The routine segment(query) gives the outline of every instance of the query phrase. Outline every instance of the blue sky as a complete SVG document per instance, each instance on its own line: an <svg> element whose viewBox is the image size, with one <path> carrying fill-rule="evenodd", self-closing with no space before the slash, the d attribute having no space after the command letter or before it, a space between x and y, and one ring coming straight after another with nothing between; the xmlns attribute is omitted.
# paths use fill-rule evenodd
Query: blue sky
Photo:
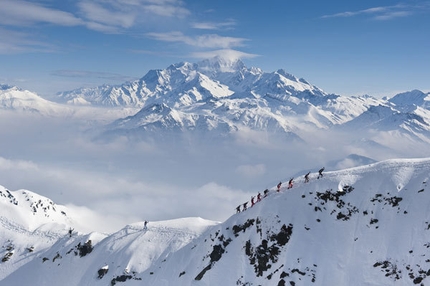
<svg viewBox="0 0 430 286"><path fill-rule="evenodd" d="M185 61L194 62L216 55L241 58L247 66L256 66L269 73L281 68L298 77L304 78L327 92L349 96L354 95L369 94L377 97L391 96L399 92L415 89L430 91L430 1L356 1L218 0L41 0L24 1L16 0L0 0L0 82L18 86L33 91L46 98L50 98L57 92L83 87L91 87L103 84L118 84L144 76L149 69L162 69L173 63Z"/></svg>

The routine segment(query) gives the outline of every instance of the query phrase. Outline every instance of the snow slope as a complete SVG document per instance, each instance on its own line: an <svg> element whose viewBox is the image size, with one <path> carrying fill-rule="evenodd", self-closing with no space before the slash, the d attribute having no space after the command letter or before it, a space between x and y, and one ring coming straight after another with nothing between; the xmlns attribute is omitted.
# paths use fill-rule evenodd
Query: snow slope
<svg viewBox="0 0 430 286"><path fill-rule="evenodd" d="M27 90L23 90L18 87L0 84L0 110L2 110L2 115L13 116L14 119L18 119L16 115L25 116L37 116L51 118L65 119L67 120L72 119L85 122L91 121L98 121L105 124L122 117L128 116L136 113L138 109L134 107L103 108L91 106L76 106L63 104L50 101L43 98L33 92ZM10 115L6 114L7 111Z"/></svg>
<svg viewBox="0 0 430 286"><path fill-rule="evenodd" d="M15 222L15 215L2 206L8 205L10 209L21 207L21 203L15 204L9 193L21 202L22 198L14 192L3 190L0 212L2 220L1 233L3 258L13 250L13 254L0 264L0 285L229 285L425 285L430 282L429 234L430 230L430 158L418 159L395 159L354 168L325 172L323 178L317 179L317 173L311 173L310 182L305 184L302 176L296 178L293 189L287 189L285 181L279 193L273 187L267 196L253 206L248 201L248 210L233 215L222 224L197 218L178 219L164 222L150 222L146 231L142 222L129 225L114 234L74 233L70 237L65 227L60 231L47 222L47 217L42 216L30 226L45 226L38 234L47 243L35 246L33 253L25 249L37 241L32 238L33 234L21 219ZM33 214L20 212L22 216Z"/></svg>
<svg viewBox="0 0 430 286"><path fill-rule="evenodd" d="M216 226L208 233L173 255L164 263L157 264L152 269L158 276L143 274L143 280L152 285L417 285L425 285L430 275L429 241L430 221L429 197L430 159L393 160L356 168L326 173L322 179L316 179L316 174L312 174L311 182L306 185L300 177L293 189L288 190L284 187L280 193L272 190L270 195L252 208L233 216L221 225ZM171 277L165 283L162 277ZM193 259L188 258L194 252Z"/></svg>
<svg viewBox="0 0 430 286"><path fill-rule="evenodd" d="M74 111L71 107L55 103L44 99L32 92L27 90L23 90L17 87L0 84L0 109L20 111L23 112L31 112L46 115L50 114L56 116L63 115L69 115Z"/></svg>

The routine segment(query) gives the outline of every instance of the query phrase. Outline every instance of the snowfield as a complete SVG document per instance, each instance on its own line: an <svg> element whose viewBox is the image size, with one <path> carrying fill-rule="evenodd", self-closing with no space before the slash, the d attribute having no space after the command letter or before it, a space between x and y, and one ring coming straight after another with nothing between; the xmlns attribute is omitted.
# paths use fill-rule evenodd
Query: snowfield
<svg viewBox="0 0 430 286"><path fill-rule="evenodd" d="M149 222L145 230L143 222L133 223L116 232L108 234L81 232L65 207L57 205L48 199L26 190L10 191L3 187L0 194L0 236L1 242L0 285L20 286L26 285L241 285L427 285L430 281L430 203L430 158L417 159L394 159L337 171L325 172L323 178L317 179L317 173L311 173L309 183L304 182L303 174L295 178L293 188L288 189L285 181L279 193L274 186L264 198L253 206L248 201L248 209L236 214L233 209L230 218L220 223L197 218L183 218L167 221Z"/></svg>

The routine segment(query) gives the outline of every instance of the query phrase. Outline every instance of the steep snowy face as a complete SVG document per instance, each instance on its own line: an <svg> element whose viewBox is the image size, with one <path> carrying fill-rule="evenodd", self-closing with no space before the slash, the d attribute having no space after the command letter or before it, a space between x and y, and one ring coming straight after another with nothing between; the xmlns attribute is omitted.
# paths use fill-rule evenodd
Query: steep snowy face
<svg viewBox="0 0 430 286"><path fill-rule="evenodd" d="M247 210L240 204L241 213L236 214L222 224L213 227L200 237L164 260L156 262L141 277L144 282L155 285L165 281L166 285L222 285L395 285L425 285L430 278L429 265L428 241L427 237L430 227L430 215L426 202L430 194L429 177L430 163L429 159L418 160L393 160L341 171L324 173L322 178L317 179L318 174L312 173L309 182L305 183L303 177L295 179L291 190L285 185L278 193L274 188L260 201L254 198L255 205L249 202Z"/></svg>

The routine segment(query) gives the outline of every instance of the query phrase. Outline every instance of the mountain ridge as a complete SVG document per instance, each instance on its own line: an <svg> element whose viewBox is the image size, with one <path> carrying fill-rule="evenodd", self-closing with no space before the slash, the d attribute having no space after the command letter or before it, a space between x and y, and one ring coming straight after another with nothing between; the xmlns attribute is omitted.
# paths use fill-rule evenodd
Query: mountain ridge
<svg viewBox="0 0 430 286"><path fill-rule="evenodd" d="M108 141L123 137L138 141L147 138L170 140L170 135L184 134L185 137L201 135L211 138L233 139L251 131L264 134L268 137L280 135L282 141L291 142L304 142L316 132L329 130L336 132L341 131L347 137L360 131L364 138L376 141L379 136L387 136L391 134L402 140L409 142L416 141L420 144L430 142L430 95L417 90L401 93L391 98L378 99L368 95L349 97L327 93L304 79L300 79L282 69L272 72L265 72L255 67L248 68L242 61L229 61L218 57L195 63L182 62L170 65L166 69L150 70L140 79L115 86L105 85L59 93L57 100L63 104L46 101L33 94L33 101L37 103L23 109L59 117L69 114L69 117L77 118L82 117L86 120L94 120L111 112L110 121L94 130L96 140ZM0 107L8 110L12 101L28 106L22 98L23 91L12 91L5 86L0 92ZM383 109L391 110L391 115L383 113ZM54 107L60 108L57 112Z"/></svg>

